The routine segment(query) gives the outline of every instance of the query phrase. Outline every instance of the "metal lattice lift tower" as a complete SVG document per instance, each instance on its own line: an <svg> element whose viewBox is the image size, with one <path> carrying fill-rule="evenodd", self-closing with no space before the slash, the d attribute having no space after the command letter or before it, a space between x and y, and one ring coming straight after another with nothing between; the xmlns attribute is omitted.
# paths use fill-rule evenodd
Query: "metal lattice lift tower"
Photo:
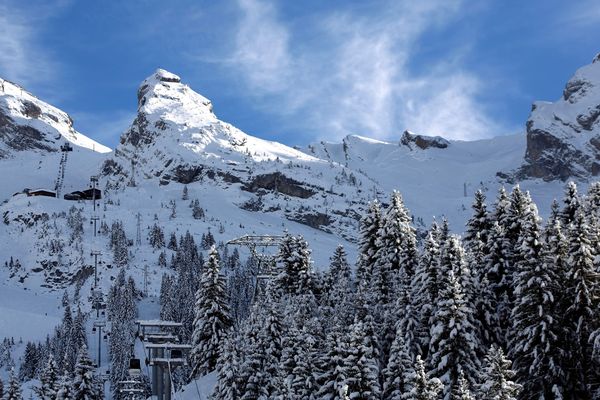
<svg viewBox="0 0 600 400"><path fill-rule="evenodd" d="M187 365L187 355L191 349L191 345L180 343L179 336L175 333L182 328L183 324L178 322L157 320L138 320L136 322L138 329L138 337L142 342L146 356L146 364L152 368L151 380L152 384L152 394L159 400L171 400L174 392L172 384L172 372L175 367Z"/></svg>
<svg viewBox="0 0 600 400"><path fill-rule="evenodd" d="M64 179L65 173L68 157L68 153L73 151L73 148L68 142L60 146L61 153L61 159L59 165L59 170L57 179L55 185L56 198L59 198L64 183Z"/></svg>
<svg viewBox="0 0 600 400"><path fill-rule="evenodd" d="M244 236L228 241L227 245L243 246L249 249L252 257L257 261L256 269L252 272L255 279L255 285L253 298L256 298L260 291L264 289L267 283L273 279L277 275L276 270L276 255L271 252L267 252L267 248L279 247L284 236L272 235L244 235Z"/></svg>

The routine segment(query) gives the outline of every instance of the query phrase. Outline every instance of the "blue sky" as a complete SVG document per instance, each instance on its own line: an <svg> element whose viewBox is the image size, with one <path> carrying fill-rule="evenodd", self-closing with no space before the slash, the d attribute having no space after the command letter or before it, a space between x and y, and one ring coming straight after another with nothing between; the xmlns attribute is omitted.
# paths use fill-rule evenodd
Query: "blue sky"
<svg viewBox="0 0 600 400"><path fill-rule="evenodd" d="M195 90L212 100L216 115L253 135L290 144L304 144L317 140L338 140L350 133L388 140L397 140L404 128L420 133L468 140L522 131L533 100L557 100L567 80L579 66L589 63L600 47L600 9L597 0L563 1L470 0L370 1L177 0L103 1L26 1L0 0L0 76L19 83L38 96L71 114L78 130L113 148L136 112L136 86L159 66L177 74Z"/></svg>

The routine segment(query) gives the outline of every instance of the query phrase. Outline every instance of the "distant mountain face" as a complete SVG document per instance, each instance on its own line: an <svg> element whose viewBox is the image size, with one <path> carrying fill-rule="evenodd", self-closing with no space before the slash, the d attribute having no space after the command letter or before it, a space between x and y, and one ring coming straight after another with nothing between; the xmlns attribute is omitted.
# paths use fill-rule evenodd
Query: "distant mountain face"
<svg viewBox="0 0 600 400"><path fill-rule="evenodd" d="M586 179L600 175L600 53L590 65L580 68L566 84L562 98L553 103L545 102L537 102L533 104L531 113L526 125L527 131L527 144L525 156L525 162L516 175L516 179L541 178L546 181L574 179Z"/></svg>
<svg viewBox="0 0 600 400"><path fill-rule="evenodd" d="M0 79L0 158L10 157L17 152L29 150L48 152L56 152L63 143L67 141L79 146L103 153L110 152L110 149L82 135L73 128L73 121L68 114L40 100L19 86L6 80Z"/></svg>
<svg viewBox="0 0 600 400"><path fill-rule="evenodd" d="M319 229L350 238L364 206L373 195L366 186L368 182L342 165L319 159L282 144L264 140L248 135L231 125L218 119L213 111L211 102L183 83L175 74L160 69L142 82L138 90L138 110L136 118L124 133L116 150L103 164L102 171L109 188L119 190L133 186L151 186L204 185L229 194L240 209L257 213L269 213Z"/></svg>
<svg viewBox="0 0 600 400"><path fill-rule="evenodd" d="M527 133L469 142L450 140L404 131L392 143L349 134L338 144L324 141L296 148L250 136L216 116L210 101L184 84L177 75L159 69L141 83L137 93L138 111L114 152L76 131L68 114L40 100L15 84L0 80L0 202L0 215L6 227L0 233L0 253L19 258L24 270L10 273L12 278L36 286L65 287L87 270L89 248L100 248L111 258L105 236L95 236L87 227L79 240L74 241L69 228L63 228L74 212L88 218L94 213L89 203L70 202L62 199L26 197L23 188L53 189L61 157L60 146L67 142L74 144L66 168L63 193L87 189L91 175L99 175L102 192L102 211L94 211L106 225L121 221L129 239L136 236L138 211L141 219L141 244L129 248L134 265L152 265L158 275L162 269L156 265L157 253L146 244L147 230L155 223L178 236L187 231L197 236L210 230L219 242L246 234L280 234L285 230L304 235L315 251L316 265L323 267L337 243L345 243L352 260L358 224L368 202L376 198L385 204L392 190L400 190L419 230L425 230L433 218L447 217L453 230L459 233L471 212L474 191L482 188L491 204L500 185L520 182L522 189L529 190L544 216L554 198L561 197L565 178L585 182L599 173L599 157L600 60L579 70L567 85L563 98L555 103L536 103L527 124ZM198 200L207 218L195 219L189 202ZM184 185L189 189L189 199L182 199ZM105 270L105 278L115 271Z"/></svg>

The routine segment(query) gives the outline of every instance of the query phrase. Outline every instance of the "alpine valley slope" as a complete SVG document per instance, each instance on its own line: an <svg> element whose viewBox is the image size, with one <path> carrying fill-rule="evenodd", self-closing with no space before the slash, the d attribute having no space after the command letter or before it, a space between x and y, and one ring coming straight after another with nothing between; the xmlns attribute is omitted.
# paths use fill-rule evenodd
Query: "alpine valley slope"
<svg viewBox="0 0 600 400"><path fill-rule="evenodd" d="M151 225L160 224L168 236L173 231L179 236L189 230L197 240L210 229L218 242L246 234L280 234L285 230L305 236L313 250L316 268L323 268L337 243L345 244L352 260L354 256L358 221L368 201L377 198L386 203L390 190L400 189L420 229L426 227L434 216L447 216L454 231L460 232L471 211L470 206L475 189L484 188L491 203L500 185L518 182L531 193L545 215L552 199L562 197L563 179L574 178L584 186L595 176L591 161L591 142L600 132L592 109L600 109L600 62L596 62L577 72L576 79L583 82L574 102L563 99L552 105L537 106L531 115L527 133L471 142L452 141L405 133L394 144L350 135L340 143L321 142L308 146L304 151L248 135L215 117L210 101L191 89L176 75L160 69L143 81L138 91L138 114L113 152L74 130L67 114L45 103L12 83L0 81L0 184L2 227L0 231L0 254L20 260L22 266L16 270L0 269L0 278L5 284L0 290L0 304L7 308L4 315L25 316L5 296L15 297L15 288L24 288L40 319L49 321L41 329L48 332L56 317L57 313L59 290L83 282L83 290L90 289L90 250L103 251L100 281L107 288L116 274L106 235L95 236L89 219L93 214L91 202L72 202L60 199L12 194L25 188L53 188L60 157L59 146L69 140L75 148L67 164L64 192L86 188L91 174L99 174L103 198L97 215L107 226L121 220L128 239L136 239L136 213L141 217L141 244L129 247L129 273L142 283L144 265L149 267L149 294L158 294L162 273L169 271L157 265L158 252L150 247L146 239ZM547 160L560 157L564 148L578 149L590 159L565 158L565 168L578 173L537 174ZM67 222L79 209L84 220L82 235L76 238ZM569 107L570 123L555 127L555 108ZM205 219L193 219L189 203L197 198L206 214ZM542 130L554 138L541 142L555 144L544 148L545 157L534 157L541 145L538 139ZM9 323L0 327L0 337L13 334ZM23 339L36 337L38 331L23 329ZM181 200L184 186L188 188L189 200ZM579 114L592 116L586 119L578 118Z"/></svg>

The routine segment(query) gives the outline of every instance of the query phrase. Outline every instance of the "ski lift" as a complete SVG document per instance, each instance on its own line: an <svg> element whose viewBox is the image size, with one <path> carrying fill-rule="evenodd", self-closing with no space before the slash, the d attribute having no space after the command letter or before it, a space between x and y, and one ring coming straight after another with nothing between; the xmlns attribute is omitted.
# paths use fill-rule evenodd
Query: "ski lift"
<svg viewBox="0 0 600 400"><path fill-rule="evenodd" d="M74 151L73 150L73 148L68 142L63 145L60 146L61 151L66 152Z"/></svg>
<svg viewBox="0 0 600 400"><path fill-rule="evenodd" d="M130 376L140 376L141 374L141 364L140 359L136 358L132 358L129 362L129 372Z"/></svg>

